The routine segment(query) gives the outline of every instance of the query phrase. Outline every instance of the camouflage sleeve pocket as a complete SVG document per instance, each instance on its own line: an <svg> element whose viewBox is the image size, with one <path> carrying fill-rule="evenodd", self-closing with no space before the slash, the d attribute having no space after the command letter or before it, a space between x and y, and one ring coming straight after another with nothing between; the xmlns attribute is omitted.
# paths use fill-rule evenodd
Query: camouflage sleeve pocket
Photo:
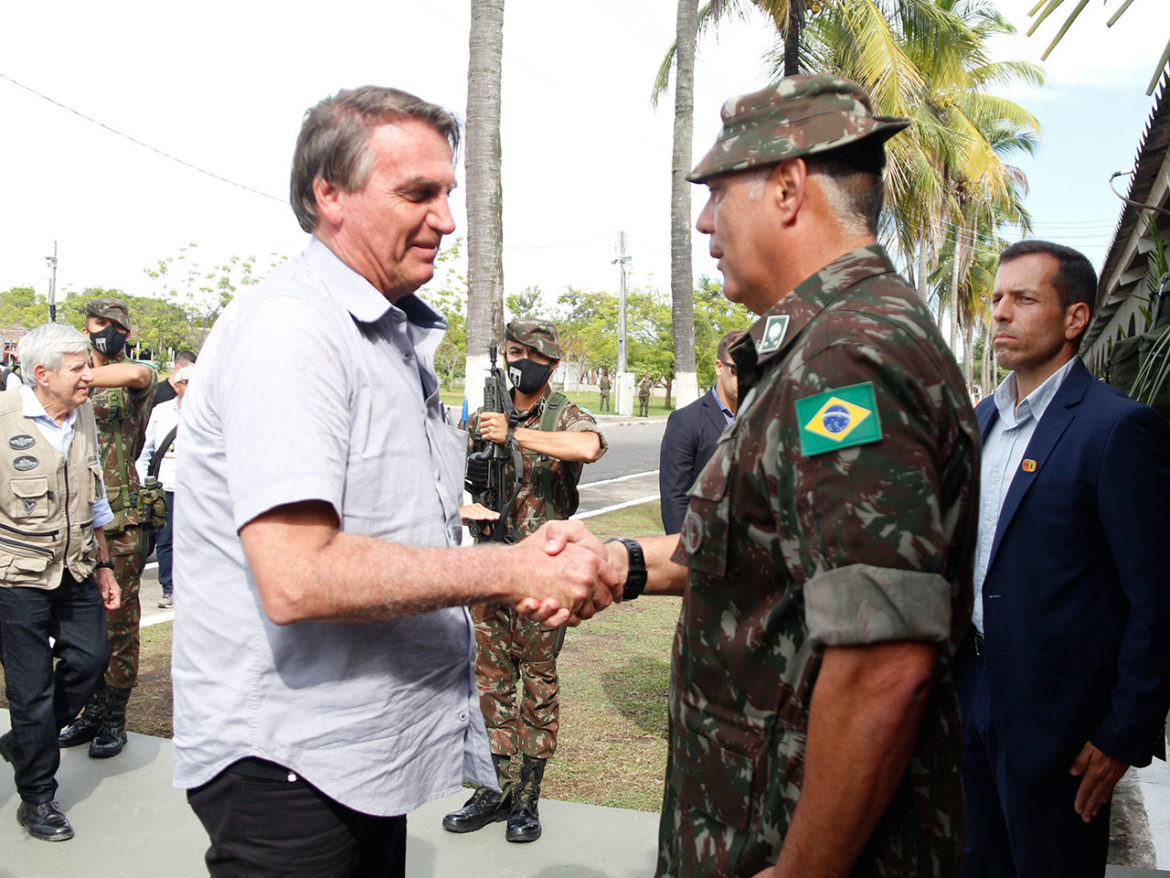
<svg viewBox="0 0 1170 878"><path fill-rule="evenodd" d="M855 564L823 572L812 578L805 586L806 622L811 638L827 646L844 646L903 641L946 642L950 634L952 589L950 583L939 574Z"/></svg>

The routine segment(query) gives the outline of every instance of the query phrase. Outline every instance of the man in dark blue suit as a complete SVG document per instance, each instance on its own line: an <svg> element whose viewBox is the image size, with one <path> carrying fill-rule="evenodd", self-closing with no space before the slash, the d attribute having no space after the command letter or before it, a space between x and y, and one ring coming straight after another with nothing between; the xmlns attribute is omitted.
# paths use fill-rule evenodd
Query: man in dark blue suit
<svg viewBox="0 0 1170 878"><path fill-rule="evenodd" d="M1048 242L1026 241L1010 246L1001 256L993 298L993 343L999 364L1013 371L977 411L984 439L973 626L958 673L964 728L963 777L969 813L963 876L1102 876L1106 867L1111 791L1130 765L1143 766L1164 750L1164 719L1170 706L1170 543L1165 502L1170 495L1170 429L1157 413L1093 378L1076 355L1096 294L1096 274L1082 253Z"/></svg>
<svg viewBox="0 0 1170 878"><path fill-rule="evenodd" d="M661 515L666 534L679 533L690 501L687 494L701 470L709 460L724 429L733 420L737 407L738 386L736 368L730 357L729 348L745 334L742 330L733 330L724 335L717 348L715 385L697 400L670 414L660 448L660 477Z"/></svg>

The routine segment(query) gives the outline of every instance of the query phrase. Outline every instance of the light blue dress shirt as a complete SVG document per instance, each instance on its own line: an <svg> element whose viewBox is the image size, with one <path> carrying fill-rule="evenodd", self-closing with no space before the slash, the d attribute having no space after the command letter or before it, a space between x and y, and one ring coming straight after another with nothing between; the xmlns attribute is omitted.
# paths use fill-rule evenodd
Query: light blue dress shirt
<svg viewBox="0 0 1170 878"><path fill-rule="evenodd" d="M735 415L730 410L723 402L717 392L715 386L712 386L710 393L724 417L727 424L731 424L734 420Z"/></svg>
<svg viewBox="0 0 1170 878"><path fill-rule="evenodd" d="M981 470L980 507L974 576L975 594L972 622L977 631L982 635L984 614L982 589L1003 505L1013 479L1020 470L1026 450L1038 423L1078 358L1074 357L1049 377L1017 405L1016 400L1017 389L1015 373L1009 374L997 388L993 398L999 414L983 442Z"/></svg>
<svg viewBox="0 0 1170 878"><path fill-rule="evenodd" d="M53 449L67 455L72 440L76 416L76 409L69 412L63 424L59 424L46 413L43 405L37 397L32 387L25 385L20 386L23 417L32 419L41 434ZM110 507L102 478L100 482L101 493L98 499L93 505L93 524L95 529L100 528L115 519Z"/></svg>
<svg viewBox="0 0 1170 878"><path fill-rule="evenodd" d="M217 321L200 354L199 375L183 400L183 441L178 449L174 579L183 600L176 614L173 647L175 784L186 789L202 785L238 759L253 756L284 765L338 803L379 817L403 814L432 799L460 791L465 779L480 786L496 784L476 686L474 627L462 606L367 623L315 622L275 625L266 615L238 533L246 523L279 506L318 500L332 505L342 531L414 546L452 546L458 544L467 434L446 424L432 359L445 329L438 316L413 295L392 304L315 237L304 254L279 266L269 278L236 297Z"/></svg>

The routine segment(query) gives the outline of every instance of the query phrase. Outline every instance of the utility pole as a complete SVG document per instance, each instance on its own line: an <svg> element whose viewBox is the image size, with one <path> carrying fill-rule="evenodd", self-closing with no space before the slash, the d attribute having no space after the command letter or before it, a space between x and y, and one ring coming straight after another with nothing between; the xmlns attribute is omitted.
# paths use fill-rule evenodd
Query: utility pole
<svg viewBox="0 0 1170 878"><path fill-rule="evenodd" d="M627 334L626 305L628 264L633 258L626 253L626 234L623 230L619 235L619 254L610 263L619 265L619 294L617 368L615 402L615 412L628 416L633 414L633 391L634 385L633 376L627 372Z"/></svg>
<svg viewBox="0 0 1170 878"><path fill-rule="evenodd" d="M57 253L57 242L54 240L54 248L52 256L45 257L48 264L51 269L48 300L49 304L49 320L52 324L56 322L56 304L55 300L56 286L56 276L58 260Z"/></svg>

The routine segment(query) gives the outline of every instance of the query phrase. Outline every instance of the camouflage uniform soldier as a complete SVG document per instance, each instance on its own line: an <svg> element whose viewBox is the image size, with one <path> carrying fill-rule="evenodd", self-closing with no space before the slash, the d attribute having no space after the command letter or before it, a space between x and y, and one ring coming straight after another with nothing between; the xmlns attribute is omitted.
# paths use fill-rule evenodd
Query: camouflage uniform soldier
<svg viewBox="0 0 1170 878"><path fill-rule="evenodd" d="M477 642L476 675L481 704L502 792L479 788L463 808L444 817L443 826L451 832L476 831L491 822L507 819L506 839L513 842L535 841L541 834L537 803L546 762L555 752L559 711L556 657L563 635L520 615L505 604L492 603L472 606ZM504 414L480 410L471 417L468 434L499 443L513 436L521 455L523 469L508 524L516 540L533 533L546 521L567 519L576 511L579 500L577 486L584 463L597 460L608 448L591 415L549 388L549 379L559 360L560 350L555 325L514 319L506 328L505 358L516 412L512 428ZM463 508L465 519L484 520L479 505ZM504 483L515 483L511 470ZM519 774L514 763L520 755Z"/></svg>
<svg viewBox="0 0 1170 878"><path fill-rule="evenodd" d="M649 375L644 375L638 385L639 409L639 416L648 416L649 404L653 386Z"/></svg>
<svg viewBox="0 0 1170 878"><path fill-rule="evenodd" d="M123 352L131 332L126 304L116 298L97 298L86 305L87 329L93 348L94 376L90 393L97 425L98 441L107 492L115 520L104 527L116 579L122 593L121 607L107 612L107 631L111 655L103 682L77 719L61 731L59 742L64 748L90 741L89 755L95 759L116 756L126 744L125 721L126 705L137 679L141 607L139 599L140 569L139 485L134 463L141 452L156 389L156 377L153 368L128 360Z"/></svg>
<svg viewBox="0 0 1170 878"><path fill-rule="evenodd" d="M608 370L603 369L599 380L599 411L610 411L610 393L612 385Z"/></svg>
<svg viewBox="0 0 1170 878"><path fill-rule="evenodd" d="M726 295L762 316L732 352L738 371L740 409L693 488L681 536L610 543L607 556L627 568L626 599L642 592L685 594L673 655L670 756L660 829L657 875L820 876L957 876L965 826L960 771L960 725L952 662L970 615L979 436L960 373L927 311L875 241L885 140L909 123L873 116L868 97L853 83L823 76L786 78L776 87L727 102L722 136L689 178L709 185L710 197L697 222L721 268Z"/></svg>

